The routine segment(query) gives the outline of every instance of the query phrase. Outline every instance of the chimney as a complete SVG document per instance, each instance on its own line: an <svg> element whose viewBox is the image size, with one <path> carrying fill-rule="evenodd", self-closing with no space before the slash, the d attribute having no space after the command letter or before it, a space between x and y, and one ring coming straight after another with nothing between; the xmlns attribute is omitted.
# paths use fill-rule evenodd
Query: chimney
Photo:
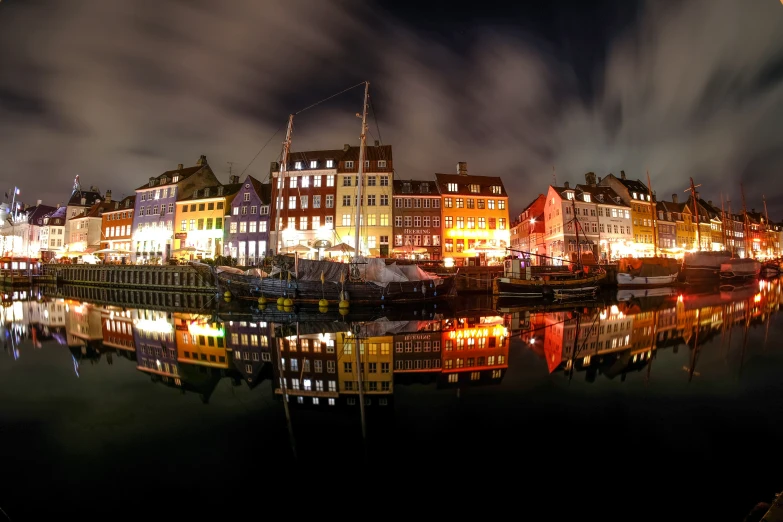
<svg viewBox="0 0 783 522"><path fill-rule="evenodd" d="M347 152L350 148L350 144L344 144L344 152Z"/></svg>
<svg viewBox="0 0 783 522"><path fill-rule="evenodd" d="M596 186L596 176L594 172L589 172L585 174L585 178L586 182L589 186Z"/></svg>
<svg viewBox="0 0 783 522"><path fill-rule="evenodd" d="M58 210L61 206L61 204L59 201L57 204L57 208Z"/></svg>
<svg viewBox="0 0 783 522"><path fill-rule="evenodd" d="M380 144L379 140L375 140L374 143L375 147L379 147L380 145Z"/></svg>
<svg viewBox="0 0 783 522"><path fill-rule="evenodd" d="M207 159L205 155L201 155L199 159L196 164L198 166L202 166L207 165Z"/></svg>
<svg viewBox="0 0 783 522"><path fill-rule="evenodd" d="M40 199L38 199L37 202L37 206L40 206L42 204L42 200Z"/></svg>
<svg viewBox="0 0 783 522"><path fill-rule="evenodd" d="M81 199L81 204L82 206L86 206L86 199L87 198L83 197Z"/></svg>
<svg viewBox="0 0 783 522"><path fill-rule="evenodd" d="M626 175L624 171L625 170L621 170L621 178L622 180L626 180Z"/></svg>
<svg viewBox="0 0 783 522"><path fill-rule="evenodd" d="M565 189L569 189L570 187L570 185L568 181L564 182L564 187Z"/></svg>
<svg viewBox="0 0 783 522"><path fill-rule="evenodd" d="M239 176L237 175L230 175L229 178L229 184L235 184L239 183Z"/></svg>
<svg viewBox="0 0 783 522"><path fill-rule="evenodd" d="M468 172L467 171L467 162L458 162L457 166L458 168L458 175L466 176Z"/></svg>
<svg viewBox="0 0 783 522"><path fill-rule="evenodd" d="M110 203L112 201L111 197L112 193L111 190L107 190L105 194L105 201Z"/></svg>
<svg viewBox="0 0 783 522"><path fill-rule="evenodd" d="M673 203L677 204L678 202L678 194L674 193L676 194L672 194L672 199Z"/></svg>
<svg viewBox="0 0 783 522"><path fill-rule="evenodd" d="M179 165L178 163L177 170L183 170L184 166L181 162Z"/></svg>
<svg viewBox="0 0 783 522"><path fill-rule="evenodd" d="M708 204L711 206L713 205L713 201L712 200L708 200Z"/></svg>
<svg viewBox="0 0 783 522"><path fill-rule="evenodd" d="M601 177L597 177L597 183L600 184L601 182L602 177L601 179Z"/></svg>

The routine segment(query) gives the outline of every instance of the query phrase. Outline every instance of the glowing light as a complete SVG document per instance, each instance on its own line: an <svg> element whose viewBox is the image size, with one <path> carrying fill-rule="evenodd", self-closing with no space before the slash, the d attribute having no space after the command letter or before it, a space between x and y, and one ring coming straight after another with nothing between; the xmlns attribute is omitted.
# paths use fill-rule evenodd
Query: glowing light
<svg viewBox="0 0 783 522"><path fill-rule="evenodd" d="M449 339L475 338L496 337L503 337L507 336L507 329L504 327L499 325L492 328L484 327L486 328L470 328L453 331L449 333Z"/></svg>
<svg viewBox="0 0 783 522"><path fill-rule="evenodd" d="M138 330L155 333L172 333L173 327L171 323L164 319L157 319L153 320L149 319L139 319L135 325Z"/></svg>
<svg viewBox="0 0 783 522"><path fill-rule="evenodd" d="M218 327L212 327L211 325L207 325L195 323L190 323L188 326L188 330L191 335L203 335L209 337L224 337L224 330L222 326Z"/></svg>
<svg viewBox="0 0 783 522"><path fill-rule="evenodd" d="M755 303L759 303L760 302L762 297L760 293L754 296L754 301Z"/></svg>
<svg viewBox="0 0 783 522"><path fill-rule="evenodd" d="M610 313L614 315L618 314L619 310L618 306L616 305L612 305L610 311L612 312Z"/></svg>
<svg viewBox="0 0 783 522"><path fill-rule="evenodd" d="M444 263L444 267L449 268L455 267L454 266L455 263L454 258L450 257L449 257L443 259Z"/></svg>

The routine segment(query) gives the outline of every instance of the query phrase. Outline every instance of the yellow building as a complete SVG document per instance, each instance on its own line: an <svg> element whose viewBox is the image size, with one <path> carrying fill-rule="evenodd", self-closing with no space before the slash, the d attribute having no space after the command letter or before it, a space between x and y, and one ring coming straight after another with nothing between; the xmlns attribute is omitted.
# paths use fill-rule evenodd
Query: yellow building
<svg viewBox="0 0 783 522"><path fill-rule="evenodd" d="M338 376L339 390L340 394L359 394L359 368L357 360L357 341L361 356L363 371L361 377L364 384L364 394L369 395L391 395L393 391L393 358L392 349L393 335L368 336L365 327L361 327L357 335L347 332L337 333Z"/></svg>
<svg viewBox="0 0 783 522"><path fill-rule="evenodd" d="M174 313L173 318L176 337L177 357L178 362L198 365L221 369L228 369L230 362L230 357L228 353L224 325L210 322L208 316L194 314Z"/></svg>
<svg viewBox="0 0 783 522"><path fill-rule="evenodd" d="M508 204L508 197L501 178L488 176L468 175L466 162L458 162L458 174L436 174L436 178L442 198L443 258L448 266L452 264L459 266L494 264L506 256L506 248L510 246L510 226Z"/></svg>
<svg viewBox="0 0 783 522"><path fill-rule="evenodd" d="M620 179L611 174L600 180L599 185L611 187L631 209L631 215L635 256L640 257L653 256L655 252L654 237L654 212L656 203L653 199L647 186L639 180L631 180L626 177L625 172L621 171Z"/></svg>
<svg viewBox="0 0 783 522"><path fill-rule="evenodd" d="M366 147L365 152L359 233L360 237L360 254L372 257L388 257L390 249L390 241L393 231L392 215L393 173L392 148L387 145L382 146L376 141L374 146ZM333 243L345 243L355 248L355 243L358 196L359 147L352 147L345 145L345 153L338 162L334 228L335 232Z"/></svg>
<svg viewBox="0 0 783 522"><path fill-rule="evenodd" d="M242 186L241 182L237 184L238 176L232 176L231 184L213 186L197 189L188 194L184 194L176 203L174 248L172 254L179 257L186 257L203 259L215 257L222 254L225 218L235 196Z"/></svg>

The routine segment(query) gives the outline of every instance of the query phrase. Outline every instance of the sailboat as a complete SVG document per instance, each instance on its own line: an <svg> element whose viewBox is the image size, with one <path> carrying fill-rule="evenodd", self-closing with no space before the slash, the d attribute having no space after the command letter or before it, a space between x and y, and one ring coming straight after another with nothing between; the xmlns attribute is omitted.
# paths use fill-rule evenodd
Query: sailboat
<svg viewBox="0 0 783 522"><path fill-rule="evenodd" d="M619 288L657 288L670 286L677 283L679 272L679 263L672 258L658 257L658 240L656 232L658 226L653 226L653 235L654 257L650 258L623 258L619 260L616 278ZM652 223L656 223L655 200L650 204ZM649 171L647 175L649 194L653 194L650 180Z"/></svg>
<svg viewBox="0 0 783 522"><path fill-rule="evenodd" d="M761 270L761 263L757 260L747 256L747 240L750 230L745 203L744 189L741 185L741 189L743 208L744 232L745 247L746 257L742 258L732 258L722 263L720 267L720 275L721 281L730 283L756 279L759 277Z"/></svg>
<svg viewBox="0 0 783 522"><path fill-rule="evenodd" d="M438 275L424 271L416 265L387 264L386 259L363 257L356 249L350 263L299 259L298 254L276 256L274 268L267 277L261 277L250 271L243 273L218 267L214 272L220 293L228 292L238 299L285 298L300 303L336 304L346 300L356 304L382 304L439 301L453 297L455 275ZM354 245L362 245L360 233L364 178L367 125L367 112L369 104L369 82L364 82L365 87L358 168L357 207ZM281 163L280 177L285 178L287 174L294 114L289 116ZM283 186L288 186L289 182L284 181Z"/></svg>
<svg viewBox="0 0 783 522"><path fill-rule="evenodd" d="M690 192L693 205L693 210L698 250L697 252L687 252L684 254L682 266L686 282L692 284L714 284L718 282L720 278L721 265L732 258L732 254L727 251L703 251L701 245L701 238L699 208L696 187L701 185L694 185L693 178L690 178L690 188L685 190Z"/></svg>
<svg viewBox="0 0 783 522"><path fill-rule="evenodd" d="M533 267L521 259L507 259L504 263L504 273L502 277L495 278L493 282L493 295L520 298L549 298L559 301L568 299L587 298L593 298L597 293L600 284L606 277L606 271L598 265L587 262L583 259L579 245L579 232L580 224L578 219L574 216L573 221L576 233L577 252L572 252L572 262L566 270L561 267ZM572 208L575 209L575 200L571 199ZM591 259L593 253L586 253Z"/></svg>

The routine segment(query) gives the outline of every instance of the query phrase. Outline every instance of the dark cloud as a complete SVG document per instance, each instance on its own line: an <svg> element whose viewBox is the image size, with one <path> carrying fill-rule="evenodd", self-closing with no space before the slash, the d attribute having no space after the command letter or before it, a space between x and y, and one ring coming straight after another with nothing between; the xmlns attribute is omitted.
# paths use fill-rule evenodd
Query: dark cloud
<svg viewBox="0 0 783 522"><path fill-rule="evenodd" d="M576 58L597 55L572 43L559 50L500 21L473 27L463 20L448 37L437 36L351 1L287 1L241 2L154 0L127 2L84 0L28 3L10 1L0 3L0 134L4 147L0 183L22 185L23 193L52 202L64 200L74 175L117 194L128 193L145 178L206 154L217 172L227 174L229 160L241 171L276 130L284 125L287 115L362 80L369 79L377 121L371 120L372 137L394 145L398 177L420 177L455 169L456 161L467 161L472 172L503 175L518 210L549 184L554 165L559 181L582 181L584 172L619 172L645 180L648 168L658 194L681 193L691 175L715 201L723 191L739 201L739 181L745 181L748 203L758 207L765 192L775 218L783 218L783 203L777 195L781 187L783 129L783 6L772 0L739 3L729 0L649 3L633 15L635 22L610 41L590 72ZM358 141L361 93L359 89L297 116L293 149L331 148ZM280 150L281 133L247 170L262 178ZM593 32L571 19L560 28L585 42ZM609 32L600 26L596 38Z"/></svg>

